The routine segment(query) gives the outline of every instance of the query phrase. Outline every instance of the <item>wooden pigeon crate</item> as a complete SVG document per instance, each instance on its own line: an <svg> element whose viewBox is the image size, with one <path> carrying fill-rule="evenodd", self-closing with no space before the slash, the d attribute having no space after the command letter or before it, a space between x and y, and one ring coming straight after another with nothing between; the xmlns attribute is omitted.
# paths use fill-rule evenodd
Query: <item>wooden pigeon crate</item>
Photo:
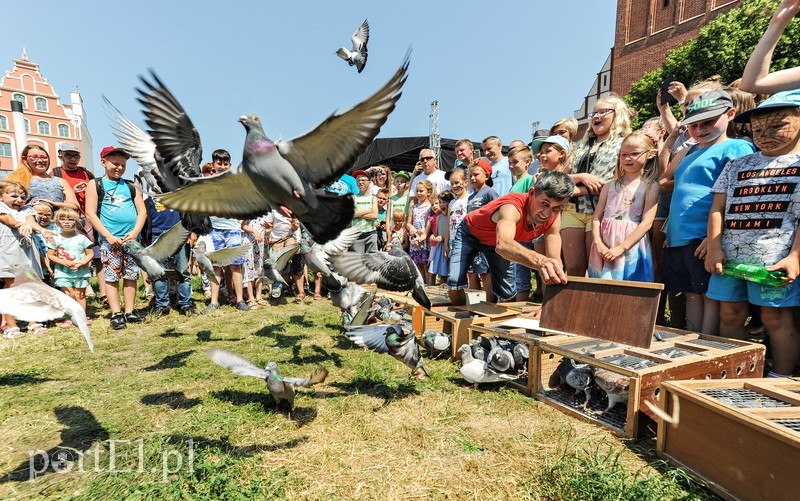
<svg viewBox="0 0 800 501"><path fill-rule="evenodd" d="M451 357L455 359L458 348L463 344L469 343L470 339L468 330L470 325L476 320L484 318L491 320L519 315L518 310L506 309L494 309L494 305L485 306L489 303L481 303L476 305L440 307L434 307L430 310L423 310L422 327L418 334L428 330L433 330L452 335L451 350Z"/></svg>
<svg viewBox="0 0 800 501"><path fill-rule="evenodd" d="M778 379L769 378L710 381L673 381L662 383L661 409L680 420L676 426L660 421L658 427L657 448L659 455L675 465L686 469L706 483L716 493L725 499L796 499L797 487L794 482L800 462L800 380L794 378Z"/></svg>
<svg viewBox="0 0 800 501"><path fill-rule="evenodd" d="M611 429L615 434L626 437L642 437L655 416L645 402L657 404L660 391L659 386L663 381L691 379L723 379L757 377L763 374L765 347L759 344L658 327L654 333L650 348L640 348L616 342L580 336L540 340L536 345L539 370L534 376L535 397L566 413ZM595 386L585 411L582 407L585 397L583 392L576 394L570 387L558 389L550 386L550 378L555 372L562 357L572 358L577 362L608 370L628 379L629 385L627 404L619 403L608 413L600 414L607 406L606 394Z"/></svg>
<svg viewBox="0 0 800 501"><path fill-rule="evenodd" d="M418 335L422 332L422 316L425 309L414 300L409 294L398 292L386 291L382 289L378 289L376 295L376 299L383 296L389 298L397 304L399 308L405 308L410 312L412 319L412 327Z"/></svg>
<svg viewBox="0 0 800 501"><path fill-rule="evenodd" d="M487 318L481 318L475 320L468 328L470 341L479 337L505 339L526 344L529 350L528 369L528 377L521 377L516 381L511 381L508 385L530 396L534 395L536 377L539 373L540 358L537 349L538 344L543 340L552 340L569 336L550 333L531 328L519 327L510 327L504 324L508 319L493 321Z"/></svg>

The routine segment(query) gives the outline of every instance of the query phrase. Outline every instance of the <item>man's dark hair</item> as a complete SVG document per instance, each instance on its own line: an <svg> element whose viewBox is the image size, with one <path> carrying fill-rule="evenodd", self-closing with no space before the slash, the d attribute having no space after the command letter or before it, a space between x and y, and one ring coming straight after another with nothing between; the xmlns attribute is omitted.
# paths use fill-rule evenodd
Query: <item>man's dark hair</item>
<svg viewBox="0 0 800 501"><path fill-rule="evenodd" d="M554 171L546 171L540 173L538 179L534 185L534 192L537 196L544 192L549 198L560 201L572 197L575 186L574 182L570 176L562 172Z"/></svg>
<svg viewBox="0 0 800 501"><path fill-rule="evenodd" d="M216 149L212 154L212 161L215 162L219 161L220 162L231 162L231 157L230 153L226 150L222 149Z"/></svg>

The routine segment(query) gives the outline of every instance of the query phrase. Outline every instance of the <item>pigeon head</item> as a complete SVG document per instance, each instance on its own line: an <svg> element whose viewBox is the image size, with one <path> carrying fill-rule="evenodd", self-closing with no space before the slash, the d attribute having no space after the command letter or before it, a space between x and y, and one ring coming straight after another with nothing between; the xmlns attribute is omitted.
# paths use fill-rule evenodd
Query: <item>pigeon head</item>
<svg viewBox="0 0 800 501"><path fill-rule="evenodd" d="M253 115L243 115L238 119L244 126L247 132L244 149L244 157L261 155L275 149L274 143L267 138L264 131L261 123L257 116Z"/></svg>
<svg viewBox="0 0 800 501"><path fill-rule="evenodd" d="M193 249L195 253L200 254L204 254L206 251L206 245L204 241L200 240L195 243L195 245Z"/></svg>
<svg viewBox="0 0 800 501"><path fill-rule="evenodd" d="M460 355L462 362L468 362L473 359L472 352L470 346L466 344L464 344L459 347L458 354Z"/></svg>
<svg viewBox="0 0 800 501"><path fill-rule="evenodd" d="M37 280L39 279L31 266L24 263L17 262L7 265L0 270L4 273L14 274L16 283L20 283Z"/></svg>
<svg viewBox="0 0 800 501"><path fill-rule="evenodd" d="M135 253L143 251L143 247L138 241L132 240L131 241L127 241L122 244L123 250L128 253Z"/></svg>

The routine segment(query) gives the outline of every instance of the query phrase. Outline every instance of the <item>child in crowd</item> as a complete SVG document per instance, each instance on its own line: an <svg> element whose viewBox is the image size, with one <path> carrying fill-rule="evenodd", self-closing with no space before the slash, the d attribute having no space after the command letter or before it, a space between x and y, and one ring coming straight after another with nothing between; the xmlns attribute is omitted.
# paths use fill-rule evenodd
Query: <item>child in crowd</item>
<svg viewBox="0 0 800 501"><path fill-rule="evenodd" d="M106 295L111 314L111 327L116 330L125 329L127 322L134 323L141 322L141 318L134 313L135 299L139 269L132 257L127 254L121 246L124 242L137 240L146 220L147 213L141 192L133 184L129 186L122 177L125 171L129 154L123 149L111 146L101 149L100 158L106 175L87 185L86 194L86 216L99 236L101 257L106 283ZM120 308L119 282L122 278L124 313ZM98 198L98 186L102 187L104 197Z"/></svg>
<svg viewBox="0 0 800 501"><path fill-rule="evenodd" d="M800 356L800 336L793 320L792 310L799 304L800 294L797 277L800 272L800 234L797 229L800 212L800 192L796 189L800 159L800 89L776 93L751 112L736 116L736 121L751 122L755 144L762 150L727 162L712 189L713 203L708 221L708 253L705 260L705 270L712 273L707 294L709 298L720 301L720 335L746 340L745 322L749 316L748 302L761 307L761 319L769 334L773 365L768 377L791 377ZM770 270L785 270L787 283L779 288L722 275L723 264L727 262L766 266Z"/></svg>
<svg viewBox="0 0 800 501"><path fill-rule="evenodd" d="M400 208L395 208L392 214L393 220L393 225L391 228L391 240L387 245L385 250L389 251L389 245L401 246L405 252L409 252L409 242L407 230L405 227L405 211Z"/></svg>
<svg viewBox="0 0 800 501"><path fill-rule="evenodd" d="M415 196L416 200L411 209L412 219L407 225L408 234L410 241L410 256L413 262L416 264L426 283L428 275L427 269L429 254L429 248L426 230L429 214L431 210L431 200L435 200L436 194L432 183L426 179L418 182Z"/></svg>
<svg viewBox="0 0 800 501"><path fill-rule="evenodd" d="M53 244L49 245L48 258L55 265L54 276L55 286L74 299L86 310L86 292L91 274L89 264L92 260L94 255L92 242L84 235L77 232L81 224L81 219L77 211L67 208L61 208L55 214L55 221L61 232L55 238ZM72 327L72 322L68 319L59 324L59 327L66 328ZM87 316L87 324L92 322Z"/></svg>
<svg viewBox="0 0 800 501"><path fill-rule="evenodd" d="M49 239L53 238L52 233L44 229L35 221L33 209L24 207L29 194L22 185L16 182L0 181L0 278L4 280L5 287L12 287L14 283L14 277L11 273L1 271L7 266L20 263L29 264L41 278L42 274L38 252L31 239L34 231L39 232ZM5 338L15 338L24 335L18 327L14 318L10 315L5 315L6 323L3 333ZM28 324L27 331L31 333L43 333L47 330L43 325L34 322Z"/></svg>
<svg viewBox="0 0 800 501"><path fill-rule="evenodd" d="M684 292L686 296L686 314L687 328L709 334L717 334L719 327L719 302L705 296L710 276L703 265L706 253L708 219L713 199L710 189L727 162L736 158L753 153L755 149L750 142L740 139L729 139L726 133L729 121L733 119L736 112L729 94L721 90L704 91L687 106L683 124L688 126L688 133L699 143L691 147L674 172L674 186L669 217L665 225L668 245L663 254L663 273L666 290L676 292Z"/></svg>
<svg viewBox="0 0 800 501"><path fill-rule="evenodd" d="M260 306L270 305L268 301L263 300L262 296L263 280L262 276L263 272L263 267L264 245L266 234L264 227L264 215L258 218L245 221L242 227L243 234L245 242L250 244L250 248L247 252L243 266L243 285L248 299L247 302L251 309L256 309Z"/></svg>
<svg viewBox="0 0 800 501"><path fill-rule="evenodd" d="M589 276L595 278L652 282L653 278L653 261L648 233L654 219L658 197L658 152L657 145L650 136L643 132L633 132L622 141L614 180L603 186L594 215L592 232L593 238L589 262Z"/></svg>
<svg viewBox="0 0 800 501"><path fill-rule="evenodd" d="M508 153L509 169L512 175L513 186L509 192L516 193L526 193L531 187L535 178L527 171L532 161L532 153L531 149L524 145L512 148Z"/></svg>
<svg viewBox="0 0 800 501"><path fill-rule="evenodd" d="M378 249L381 249L385 247L387 240L387 208L389 200L389 188L380 188L377 193L376 197L378 208L378 215L374 224L377 231L378 241Z"/></svg>
<svg viewBox="0 0 800 501"><path fill-rule="evenodd" d="M447 213L450 202L455 198L451 191L443 191L438 197L436 211L437 218L435 228L430 237L430 244L431 248L429 272L431 278L431 282L435 283L435 277L438 275L442 284L444 284L449 274L449 262L444 252L445 248L444 241L447 232L448 222L448 218Z"/></svg>
<svg viewBox="0 0 800 501"><path fill-rule="evenodd" d="M355 211L352 221L351 226L358 229L360 233L358 238L349 249L352 252L372 253L378 251L378 232L375 226L375 222L378 214L378 206L376 198L370 191L370 181L368 173L362 170L357 170L352 172L352 176L356 179L359 190L358 194L354 196Z"/></svg>
<svg viewBox="0 0 800 501"><path fill-rule="evenodd" d="M492 188L492 165L485 157L471 161L469 170L470 178L470 186L473 192L469 197L467 203L467 213L474 211L494 200L498 196ZM481 285L487 296L487 302L496 302L492 289L488 263L483 253L477 253L468 269L468 287L472 289L480 289ZM450 238L455 238L455 232L452 232Z"/></svg>
<svg viewBox="0 0 800 501"><path fill-rule="evenodd" d="M467 205L469 194L467 189L468 175L466 170L462 168L455 168L450 174L451 191L454 197L449 204L447 213L448 223L445 238L445 257L449 259L452 241L455 237L458 227L466 216L467 212Z"/></svg>
<svg viewBox="0 0 800 501"><path fill-rule="evenodd" d="M398 209L403 210L405 220L405 214L408 212L409 198L410 174L405 171L398 171L394 176L395 193L390 198L387 210L387 214L394 214L394 211ZM392 242L393 238L392 234L393 230L393 226L389 226L387 230L387 241ZM405 234L403 238L408 237Z"/></svg>
<svg viewBox="0 0 800 501"><path fill-rule="evenodd" d="M60 234L60 229L53 221L53 208L47 203L43 201L37 201L32 204L33 209L36 213L36 219L41 227L55 234ZM40 256L44 282L52 285L53 270L50 262L48 258L48 243L40 233L34 233L33 237L36 244Z"/></svg>

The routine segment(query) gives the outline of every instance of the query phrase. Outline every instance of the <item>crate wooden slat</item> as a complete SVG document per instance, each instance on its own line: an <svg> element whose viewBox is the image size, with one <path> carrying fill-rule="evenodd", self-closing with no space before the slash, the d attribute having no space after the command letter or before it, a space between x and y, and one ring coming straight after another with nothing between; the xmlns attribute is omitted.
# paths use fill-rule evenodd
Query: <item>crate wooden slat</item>
<svg viewBox="0 0 800 501"><path fill-rule="evenodd" d="M424 308L420 305L407 293L388 291L382 289L378 289L375 297L378 298L383 296L389 298L402 308L407 308L411 315L412 319L412 327L419 337L422 331L422 319Z"/></svg>
<svg viewBox="0 0 800 501"><path fill-rule="evenodd" d="M798 489L794 482L800 462L800 379L743 379L704 381L671 381L662 384L660 408L670 414L676 413L679 420L677 427L661 421L658 426L657 449L659 455L673 464L686 469L702 480L717 494L727 499L796 499Z"/></svg>
<svg viewBox="0 0 800 501"><path fill-rule="evenodd" d="M423 310L422 319L422 327L419 333L429 330L433 330L452 335L451 350L450 357L455 358L458 349L462 344L469 343L469 336L468 331L469 325L477 318L481 318L473 313L450 306L448 307L434 307L430 310Z"/></svg>
<svg viewBox="0 0 800 501"><path fill-rule="evenodd" d="M616 434L627 437L638 437L646 434L646 426L656 417L644 401L657 404L662 381L689 379L723 379L757 377L763 373L765 347L759 344L669 329L658 328L664 341L652 341L649 350L610 341L580 336L545 340L536 343L539 371L534 383L535 394L537 398L569 414L611 429ZM550 387L550 380L562 357L572 358L577 362L608 370L629 379L629 391L627 405L619 403L607 414L600 414L607 406L605 395L599 388L595 389L585 411L580 407L585 399L583 393L576 396L572 391Z"/></svg>
<svg viewBox="0 0 800 501"><path fill-rule="evenodd" d="M541 315L541 327L628 344L645 348L649 347L657 313L658 301L663 284L570 277L567 284L548 285L544 292L544 302Z"/></svg>

